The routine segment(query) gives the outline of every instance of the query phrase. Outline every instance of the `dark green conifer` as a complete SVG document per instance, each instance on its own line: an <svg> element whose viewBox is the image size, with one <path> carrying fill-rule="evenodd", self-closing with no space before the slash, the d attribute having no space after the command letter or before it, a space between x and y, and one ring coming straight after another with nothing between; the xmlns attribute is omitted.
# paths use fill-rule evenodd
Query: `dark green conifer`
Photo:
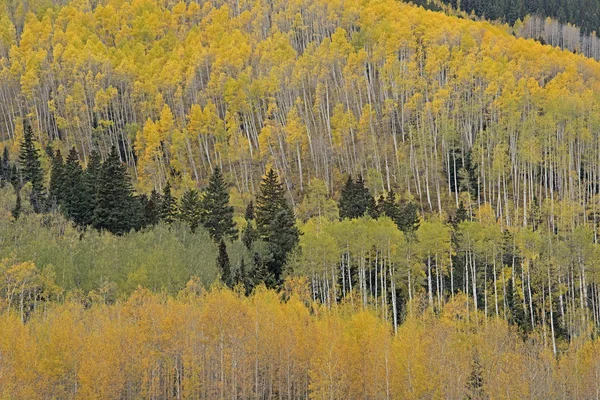
<svg viewBox="0 0 600 400"><path fill-rule="evenodd" d="M219 167L216 167L213 172L203 196L201 203L201 222L216 243L226 238L236 239L238 233L235 224L233 220L234 208L229 205L229 195L224 178Z"/></svg>
<svg viewBox="0 0 600 400"><path fill-rule="evenodd" d="M65 180L64 179L64 161L61 153L58 148L54 153L52 160L51 169L50 181L49 186L49 203L50 207L56 208L62 204L64 199Z"/></svg>
<svg viewBox="0 0 600 400"><path fill-rule="evenodd" d="M168 224L172 223L177 219L178 213L177 206L177 202L176 198L172 196L171 191L171 187L170 182L167 182L163 190L162 199L160 210L160 219Z"/></svg>
<svg viewBox="0 0 600 400"><path fill-rule="evenodd" d="M180 211L179 218L189 226L192 232L195 232L200 223L201 211L201 203L200 196L197 190L191 189L185 192L181 199L179 210Z"/></svg>
<svg viewBox="0 0 600 400"><path fill-rule="evenodd" d="M35 212L43 212L45 202L43 181L44 175L41 165L39 153L34 144L33 131L29 123L24 122L24 137L21 146L21 150L19 158L21 168L20 172L24 183L31 182L32 188L30 198L31 204Z"/></svg>
<svg viewBox="0 0 600 400"><path fill-rule="evenodd" d="M419 217L418 208L416 204L412 202L407 202L400 207L396 223L399 229L405 233L410 233L414 232L418 229L419 225Z"/></svg>
<svg viewBox="0 0 600 400"><path fill-rule="evenodd" d="M219 249L217 261L217 264L221 273L221 279L227 286L231 287L233 286L233 282L231 274L231 269L230 262L225 242L222 239L219 244Z"/></svg>
<svg viewBox="0 0 600 400"><path fill-rule="evenodd" d="M84 226L86 222L86 217L88 204L83 177L83 171L79 161L79 154L73 146L68 155L64 166L63 175L63 202L65 214L75 222L78 226Z"/></svg>
<svg viewBox="0 0 600 400"><path fill-rule="evenodd" d="M93 222L93 217L97 202L98 186L99 185L102 163L100 154L96 151L92 150L89 156L87 167L83 175L82 181L83 181L83 192L84 199L82 203L83 208L82 219L82 225L87 226L91 225Z"/></svg>
<svg viewBox="0 0 600 400"><path fill-rule="evenodd" d="M153 226L157 224L160 220L160 210L162 199L161 195L155 190L153 190L144 205L144 221L146 226Z"/></svg>
<svg viewBox="0 0 600 400"><path fill-rule="evenodd" d="M98 183L97 202L93 218L93 224L95 228L102 230L106 230L115 234L123 234L135 227L139 217L137 214L140 210L135 206L140 203L132 196L132 186L130 178L125 166L121 162L117 152L116 147L113 146L108 157L102 166Z"/></svg>
<svg viewBox="0 0 600 400"><path fill-rule="evenodd" d="M271 256L267 266L276 283L280 282L284 266L287 260L289 253L295 248L298 243L300 233L295 224L295 218L293 213L284 197L284 191L283 187L274 171L271 168L261 182L260 191L256 203L256 218L257 230L259 238L266 242Z"/></svg>
<svg viewBox="0 0 600 400"><path fill-rule="evenodd" d="M11 181L11 168L10 163L9 150L7 146L4 146L2 158L0 161L0 187L4 187L8 183Z"/></svg>
<svg viewBox="0 0 600 400"><path fill-rule="evenodd" d="M344 187L342 189L339 204L339 209L340 219L355 219L364 216L367 212L373 217L378 217L378 211L376 207L376 203L369 190L365 185L364 178L360 177L353 183L352 178L350 175Z"/></svg>

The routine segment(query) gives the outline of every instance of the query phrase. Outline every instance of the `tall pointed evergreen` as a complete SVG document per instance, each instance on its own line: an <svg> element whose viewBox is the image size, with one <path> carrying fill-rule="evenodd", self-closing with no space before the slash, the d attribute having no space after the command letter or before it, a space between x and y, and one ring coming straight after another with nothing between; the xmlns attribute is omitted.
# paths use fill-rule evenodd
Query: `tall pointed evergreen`
<svg viewBox="0 0 600 400"><path fill-rule="evenodd" d="M256 229L254 205L252 201L246 207L245 215L246 225L243 230L241 239L247 249L251 249L253 244L258 238L257 230Z"/></svg>
<svg viewBox="0 0 600 400"><path fill-rule="evenodd" d="M213 172L203 196L201 204L201 221L203 225L208 231L211 236L217 243L226 238L237 238L237 229L233 220L234 208L229 205L229 195L226 183L219 167L216 167Z"/></svg>
<svg viewBox="0 0 600 400"><path fill-rule="evenodd" d="M44 197L43 172L41 165L39 153L34 144L33 132L31 126L28 122L24 122L24 136L23 141L21 144L21 150L19 160L21 168L20 170L24 183L31 182L32 187L30 201L35 212L43 212L45 199Z"/></svg>
<svg viewBox="0 0 600 400"><path fill-rule="evenodd" d="M340 219L354 219L362 217L368 212L373 217L377 215L376 204L362 177L359 177L354 183L350 175L345 185L342 189L339 204L339 209Z"/></svg>
<svg viewBox="0 0 600 400"><path fill-rule="evenodd" d="M172 195L170 182L167 182L163 189L162 200L160 210L160 219L165 222L169 224L173 223L177 219L178 215L177 204L177 200Z"/></svg>
<svg viewBox="0 0 600 400"><path fill-rule="evenodd" d="M196 232L195 231L199 225L201 216L201 203L200 196L197 190L191 189L185 192L181 199L179 210L179 218L189 226L192 232Z"/></svg>
<svg viewBox="0 0 600 400"><path fill-rule="evenodd" d="M57 207L63 203L64 195L65 184L64 179L64 161L61 153L58 148L54 153L52 160L51 169L50 181L49 186L49 205L52 207Z"/></svg>
<svg viewBox="0 0 600 400"><path fill-rule="evenodd" d="M79 161L79 156L74 146L69 152L64 167L64 208L65 214L73 220L78 226L83 226L85 223L87 208L87 200L85 190L85 186L83 178L83 171Z"/></svg>
<svg viewBox="0 0 600 400"><path fill-rule="evenodd" d="M93 222L94 227L101 230L106 230L115 234L122 234L127 232L135 226L137 216L135 214L137 211L134 202L136 202L132 194L133 189L130 178L125 166L120 161L116 148L113 146L109 155L103 164L101 170L98 184L97 203L94 213Z"/></svg>
<svg viewBox="0 0 600 400"><path fill-rule="evenodd" d="M155 190L153 190L150 195L144 207L144 225L149 226L153 226L157 224L160 220L160 209L162 201L161 195Z"/></svg>
<svg viewBox="0 0 600 400"><path fill-rule="evenodd" d="M10 182L11 178L11 168L10 163L9 150L7 146L4 146L2 157L0 161L0 187L4 187L8 183Z"/></svg>
<svg viewBox="0 0 600 400"><path fill-rule="evenodd" d="M87 226L93 224L93 218L97 202L98 189L102 165L101 156L97 151L94 150L90 153L86 169L83 174L83 189L85 197L85 200L83 204L84 210L82 217L83 225Z"/></svg>
<svg viewBox="0 0 600 400"><path fill-rule="evenodd" d="M231 271L231 267L229 258L225 242L222 239L219 244L219 250L217 260L217 264L221 273L221 279L227 286L232 287L233 285L233 281Z"/></svg>
<svg viewBox="0 0 600 400"><path fill-rule="evenodd" d="M271 168L261 182L260 191L256 203L256 219L257 229L259 237L267 243L271 257L268 263L268 268L277 283L280 282L284 266L287 260L289 253L295 248L298 243L300 233L295 224L295 218L293 213L284 197L284 191L283 187L274 171Z"/></svg>

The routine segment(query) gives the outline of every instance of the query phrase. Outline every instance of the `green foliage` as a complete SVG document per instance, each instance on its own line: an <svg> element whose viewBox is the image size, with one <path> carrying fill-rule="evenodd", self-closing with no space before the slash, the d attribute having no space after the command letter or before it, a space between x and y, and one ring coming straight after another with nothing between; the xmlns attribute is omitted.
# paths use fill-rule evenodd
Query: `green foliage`
<svg viewBox="0 0 600 400"><path fill-rule="evenodd" d="M168 181L163 189L162 199L160 207L160 220L168 224L172 223L177 219L178 215L177 204L177 200L172 196L171 191L171 185Z"/></svg>
<svg viewBox="0 0 600 400"><path fill-rule="evenodd" d="M341 192L341 196L339 202L339 215L341 219L354 219L362 217L370 210L369 214L372 216L377 216L376 204L368 189L365 185L363 178L359 176L355 183L350 175L347 181Z"/></svg>
<svg viewBox="0 0 600 400"><path fill-rule="evenodd" d="M39 212L43 211L45 202L44 193L44 187L43 183L44 175L41 165L39 152L34 143L33 132L31 126L28 122L24 122L24 136L21 145L21 151L19 156L19 160L21 168L20 172L24 183L30 182L32 186L30 197L30 201L35 212Z"/></svg>
<svg viewBox="0 0 600 400"><path fill-rule="evenodd" d="M141 211L141 206L138 200L133 197L133 191L130 179L125 166L121 162L117 153L116 147L113 147L108 157L105 161L102 166L98 184L97 201L97 205L94 211L93 224L96 229L108 231L115 234L123 234L135 228L139 222Z"/></svg>
<svg viewBox="0 0 600 400"><path fill-rule="evenodd" d="M184 194L181 199L179 210L179 218L189 226L192 232L196 230L200 223L201 217L201 203L200 196L197 190L193 189L188 189Z"/></svg>
<svg viewBox="0 0 600 400"><path fill-rule="evenodd" d="M227 238L236 239L238 234L235 223L233 220L234 208L229 205L229 196L228 189L220 168L216 166L209 181L208 187L204 191L201 203L201 216L200 220L211 236L217 243Z"/></svg>
<svg viewBox="0 0 600 400"><path fill-rule="evenodd" d="M267 264L270 274L276 282L280 281L285 263L290 252L295 248L298 243L300 233L295 224L295 218L293 213L285 199L283 186L279 181L277 174L271 168L261 182L260 191L256 200L256 216L257 232L260 239L267 243L271 259ZM260 264L254 268L262 267L262 264Z"/></svg>

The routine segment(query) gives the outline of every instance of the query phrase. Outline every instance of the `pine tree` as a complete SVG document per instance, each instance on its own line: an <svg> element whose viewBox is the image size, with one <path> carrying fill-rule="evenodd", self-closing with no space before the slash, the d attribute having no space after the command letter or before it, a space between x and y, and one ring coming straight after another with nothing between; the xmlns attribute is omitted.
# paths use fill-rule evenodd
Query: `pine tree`
<svg viewBox="0 0 600 400"><path fill-rule="evenodd" d="M397 222L399 218L401 210L399 205L396 201L396 195L392 188L387 194L380 207L382 213L389 217L391 219L398 224Z"/></svg>
<svg viewBox="0 0 600 400"><path fill-rule="evenodd" d="M412 202L408 202L400 207L397 219L395 221L399 229L405 233L410 233L414 232L418 229L419 225L419 218L418 209L417 205Z"/></svg>
<svg viewBox="0 0 600 400"><path fill-rule="evenodd" d="M35 212L42 212L44 208L44 191L43 180L44 176L38 151L34 145L33 132L30 124L24 121L24 138L21 146L21 150L19 158L23 182L31 182L32 187L30 201Z"/></svg>
<svg viewBox="0 0 600 400"><path fill-rule="evenodd" d="M130 178L125 166L120 161L116 148L113 146L108 157L102 166L98 185L97 204L93 218L93 223L94 227L100 230L106 230L115 234L123 234L135 227L139 216L136 215L139 211L136 206L137 201L132 194L132 186Z"/></svg>
<svg viewBox="0 0 600 400"><path fill-rule="evenodd" d="M354 183L350 175L344 187L342 189L339 204L339 209L340 219L353 219L360 218L368 212L372 216L378 216L378 212L376 208L376 203L369 190L365 185L365 183L362 177L359 177Z"/></svg>
<svg viewBox="0 0 600 400"><path fill-rule="evenodd" d="M58 207L63 203L65 186L64 175L64 161L61 153L59 149L57 149L54 154L52 159L50 180L49 187L49 202L51 207Z"/></svg>
<svg viewBox="0 0 600 400"><path fill-rule="evenodd" d="M476 350L473 356L472 370L467 382L467 394L466 398L470 400L484 400L488 398L485 393L484 387L483 374L484 371L479 358L477 351Z"/></svg>
<svg viewBox="0 0 600 400"><path fill-rule="evenodd" d="M233 286L233 282L231 274L231 269L229 257L227 251L226 245L224 241L225 240L221 240L219 244L219 249L217 261L217 264L221 273L221 279L227 286L231 287Z"/></svg>
<svg viewBox="0 0 600 400"><path fill-rule="evenodd" d="M241 239L247 249L251 249L253 244L258 238L258 234L255 225L255 215L254 206L252 201L250 201L246 208L245 215L246 225L243 230Z"/></svg>
<svg viewBox="0 0 600 400"><path fill-rule="evenodd" d="M176 220L178 215L177 206L177 200L172 196L171 191L171 187L170 182L167 182L163 190L161 206L160 207L160 219L168 224L172 223Z"/></svg>
<svg viewBox="0 0 600 400"><path fill-rule="evenodd" d="M182 197L179 209L179 217L183 222L187 223L190 228L192 232L195 232L200 222L201 212L201 203L200 196L197 190L191 189L186 191Z"/></svg>
<svg viewBox="0 0 600 400"><path fill-rule="evenodd" d="M82 225L87 226L91 225L93 222L93 218L97 202L98 188L102 166L101 156L97 151L93 150L90 154L86 169L83 175L83 192L84 200L82 201L83 211L82 216Z"/></svg>
<svg viewBox="0 0 600 400"><path fill-rule="evenodd" d="M261 183L260 192L257 198L256 213L256 219L258 236L267 243L271 258L268 263L268 268L276 283L280 282L284 266L287 260L289 253L295 248L298 243L300 233L295 224L295 217L285 199L283 187L274 171L271 168Z"/></svg>
<svg viewBox="0 0 600 400"><path fill-rule="evenodd" d="M8 183L11 181L11 168L10 163L9 150L7 146L4 146L2 158L0 161L0 187L4 187Z"/></svg>
<svg viewBox="0 0 600 400"><path fill-rule="evenodd" d="M237 238L237 229L233 220L234 208L229 205L229 195L224 178L219 167L216 167L209 181L209 184L204 193L201 204L201 222L215 242L219 242L228 237L233 239Z"/></svg>
<svg viewBox="0 0 600 400"><path fill-rule="evenodd" d="M252 271L251 275L252 287L257 286L264 283L267 288L275 288L278 282L270 270L266 261L262 259L262 258L258 252L255 252L253 256Z"/></svg>
<svg viewBox="0 0 600 400"><path fill-rule="evenodd" d="M152 190L152 191L144 206L144 226L153 226L157 224L160 220L160 209L162 201L162 197L156 190Z"/></svg>
<svg viewBox="0 0 600 400"><path fill-rule="evenodd" d="M11 211L12 215L15 220L18 219L21 213L22 205L21 195L20 190L16 190L16 202L15 206Z"/></svg>
<svg viewBox="0 0 600 400"><path fill-rule="evenodd" d="M75 222L78 226L84 226L86 222L87 207L88 207L84 182L83 177L83 171L79 163L79 156L74 146L69 152L63 170L63 202L65 214Z"/></svg>

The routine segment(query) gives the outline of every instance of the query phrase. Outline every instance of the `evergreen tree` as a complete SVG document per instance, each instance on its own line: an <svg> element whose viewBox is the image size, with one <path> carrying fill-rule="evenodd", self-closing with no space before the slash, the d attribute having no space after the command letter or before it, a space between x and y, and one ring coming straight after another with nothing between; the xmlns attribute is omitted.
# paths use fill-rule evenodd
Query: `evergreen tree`
<svg viewBox="0 0 600 400"><path fill-rule="evenodd" d="M382 201L380 206L381 212L387 216L394 221L398 226L399 216L400 218L401 209L399 205L396 201L396 195L393 189L388 192L386 197Z"/></svg>
<svg viewBox="0 0 600 400"><path fill-rule="evenodd" d="M57 149L54 154L52 159L50 180L49 187L49 202L51 207L57 207L63 203L65 186L64 173L64 161L61 153L59 149Z"/></svg>
<svg viewBox="0 0 600 400"><path fill-rule="evenodd" d="M225 240L221 240L219 244L219 249L217 261L217 264L221 273L221 279L227 286L231 287L233 286L233 282L231 274L231 270L229 257L227 251L226 245L224 241Z"/></svg>
<svg viewBox="0 0 600 400"><path fill-rule="evenodd" d="M179 209L180 214L179 218L183 221L188 224L192 232L195 232L200 222L201 212L201 203L200 196L197 190L191 189L186 191L182 197Z"/></svg>
<svg viewBox="0 0 600 400"><path fill-rule="evenodd" d="M237 237L237 229L233 220L234 208L229 205L229 195L224 178L219 167L215 167L201 202L201 222L208 231L212 239L218 242L228 237L234 239Z"/></svg>
<svg viewBox="0 0 600 400"><path fill-rule="evenodd" d="M83 171L79 163L79 156L74 146L69 152L64 166L63 175L63 192L64 190L63 201L65 214L75 222L78 226L84 226L86 222L86 217L88 204L88 200L86 194L83 177Z"/></svg>
<svg viewBox="0 0 600 400"><path fill-rule="evenodd" d="M362 177L359 177L354 183L351 176L350 175L345 185L342 189L339 204L339 209L340 219L354 219L362 217L368 212L373 217L378 217L378 212L376 209L376 203L368 190Z"/></svg>
<svg viewBox="0 0 600 400"><path fill-rule="evenodd" d="M249 278L248 273L246 270L245 261L243 257L242 257L239 268L236 271L233 279L234 285L242 285L244 289L244 294L248 295L252 292L253 285Z"/></svg>
<svg viewBox="0 0 600 400"><path fill-rule="evenodd" d="M255 218L255 214L254 205L253 201L250 201L247 206L245 210L245 219L249 221L254 220Z"/></svg>
<svg viewBox="0 0 600 400"><path fill-rule="evenodd" d="M157 224L160 220L160 210L162 199L161 195L155 190L153 190L144 205L144 226L153 226Z"/></svg>
<svg viewBox="0 0 600 400"><path fill-rule="evenodd" d="M11 181L11 168L10 163L9 150L6 145L3 150L3 154L0 163L0 187L4 187L8 183Z"/></svg>
<svg viewBox="0 0 600 400"><path fill-rule="evenodd" d="M467 382L467 399L472 400L484 400L488 398L485 393L484 387L483 374L484 371L479 358L477 351L474 352L473 358L472 369Z"/></svg>
<svg viewBox="0 0 600 400"><path fill-rule="evenodd" d="M167 182L163 190L161 206L160 207L160 219L168 224L173 223L177 218L178 214L176 200L171 193L171 187L170 182Z"/></svg>
<svg viewBox="0 0 600 400"><path fill-rule="evenodd" d="M120 161L116 148L113 146L108 157L102 166L98 184L97 203L93 218L93 223L94 227L100 230L106 230L115 234L123 234L135 227L139 217L137 214L140 210L136 209L139 203L132 195L132 185L125 166Z"/></svg>
<svg viewBox="0 0 600 400"><path fill-rule="evenodd" d="M267 288L274 288L278 284L277 280L269 269L268 264L260 255L258 252L255 252L253 256L252 271L252 279L251 279L253 288L254 287L264 283Z"/></svg>
<svg viewBox="0 0 600 400"><path fill-rule="evenodd" d="M255 217L254 206L252 200L246 207L245 215L246 225L243 230L241 239L247 249L251 249L253 244L258 238L258 234L255 225Z"/></svg>
<svg viewBox="0 0 600 400"><path fill-rule="evenodd" d="M260 239L267 243L271 258L268 263L268 268L273 277L275 282L279 283L289 253L295 248L298 243L300 233L295 224L295 218L284 197L284 191L283 187L274 171L271 168L261 183L260 192L257 198L256 213L257 232Z"/></svg>
<svg viewBox="0 0 600 400"><path fill-rule="evenodd" d="M90 154L86 169L83 175L83 192L84 200L82 201L83 211L81 216L82 220L82 225L87 226L91 225L93 222L93 217L97 203L98 187L100 179L102 164L100 155L97 151L93 150Z"/></svg>
<svg viewBox="0 0 600 400"><path fill-rule="evenodd" d="M408 202L400 207L397 219L395 221L399 229L405 233L410 233L414 232L418 229L419 225L419 219L418 206L412 202Z"/></svg>
<svg viewBox="0 0 600 400"><path fill-rule="evenodd" d="M30 124L25 122L24 125L24 136L23 141L21 144L21 150L19 158L23 182L31 182L32 186L30 201L35 212L41 212L44 208L44 191L43 180L44 176L38 151L34 145L33 132Z"/></svg>
<svg viewBox="0 0 600 400"><path fill-rule="evenodd" d="M18 219L21 213L22 207L22 203L20 190L16 190L16 202L15 207L11 211L12 215L15 220Z"/></svg>

